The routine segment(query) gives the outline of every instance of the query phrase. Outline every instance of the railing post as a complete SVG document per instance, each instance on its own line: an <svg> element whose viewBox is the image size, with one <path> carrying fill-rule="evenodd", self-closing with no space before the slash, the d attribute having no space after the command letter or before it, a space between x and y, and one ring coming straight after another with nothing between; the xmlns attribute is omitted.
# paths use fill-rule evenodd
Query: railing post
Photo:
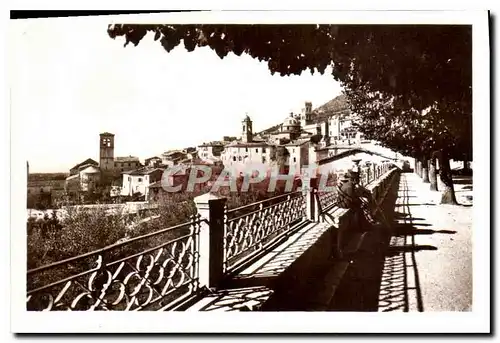
<svg viewBox="0 0 500 343"><path fill-rule="evenodd" d="M319 214L316 194L318 186L317 183L317 179L315 176L311 176L307 173L303 173L303 195L305 196L306 208L306 218L311 221L315 222L319 222Z"/></svg>
<svg viewBox="0 0 500 343"><path fill-rule="evenodd" d="M194 198L198 213L202 220L205 219L200 225L199 247L199 277L200 285L212 288L218 285L222 279L224 274L223 266L224 262L224 215L226 198L221 198L211 193L207 193Z"/></svg>

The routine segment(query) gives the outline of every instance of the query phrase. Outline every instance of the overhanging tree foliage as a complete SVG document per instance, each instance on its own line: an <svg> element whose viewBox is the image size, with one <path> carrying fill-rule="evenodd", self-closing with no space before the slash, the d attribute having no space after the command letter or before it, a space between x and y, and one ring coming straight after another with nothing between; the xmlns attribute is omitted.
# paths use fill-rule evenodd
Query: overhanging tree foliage
<svg viewBox="0 0 500 343"><path fill-rule="evenodd" d="M136 45L150 32L154 32L154 37L168 52L183 42L186 49L191 52L198 47L209 46L223 59L230 52L239 55L246 53L255 58L267 62L270 72L282 75L300 74L304 70L324 72L328 66L332 66L333 75L344 87L352 110L360 115L365 133L401 153L419 158L430 157L431 151L439 151L440 161L440 175L446 187L442 201L454 203L455 199L448 158L461 156L465 159L471 157L472 89L472 26L458 25L122 25L110 25L108 32L111 37L125 36L125 46L130 42Z"/></svg>

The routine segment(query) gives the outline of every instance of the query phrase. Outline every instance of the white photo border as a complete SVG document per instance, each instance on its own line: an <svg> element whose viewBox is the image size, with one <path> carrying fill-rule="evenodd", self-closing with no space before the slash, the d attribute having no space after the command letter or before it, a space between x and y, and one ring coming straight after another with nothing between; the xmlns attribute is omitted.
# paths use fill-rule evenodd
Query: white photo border
<svg viewBox="0 0 500 343"><path fill-rule="evenodd" d="M412 313L354 313L338 312L278 313L244 312L233 313L183 312L26 312L26 237L25 233L26 207L26 152L22 150L22 125L11 115L11 192L10 197L11 213L11 331L18 333L109 333L339 333L455 333L490 332L490 224L489 220L490 166L490 84L488 12L484 11L418 11L410 12L388 11L344 11L340 12L318 11L295 12L289 11L277 11L225 12L215 11L178 13L108 16L29 20L79 20L105 24L116 22L139 23L155 22L190 23L313 23L358 24L461 24L473 26L473 62L474 164L475 170L474 193L473 306L472 312ZM22 25L23 20L9 25Z"/></svg>

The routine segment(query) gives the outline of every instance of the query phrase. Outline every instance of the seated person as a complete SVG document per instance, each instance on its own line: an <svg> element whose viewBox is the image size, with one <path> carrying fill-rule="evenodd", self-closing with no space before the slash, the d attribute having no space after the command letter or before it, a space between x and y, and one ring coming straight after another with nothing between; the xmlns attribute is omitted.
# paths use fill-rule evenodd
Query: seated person
<svg viewBox="0 0 500 343"><path fill-rule="evenodd" d="M371 216L370 211L372 200L372 193L359 184L359 173L349 170L342 178L338 191L339 193L338 198L339 207L355 210L355 215L358 220L359 224L361 230L369 229L368 225L374 222ZM364 202L361 198L365 198Z"/></svg>

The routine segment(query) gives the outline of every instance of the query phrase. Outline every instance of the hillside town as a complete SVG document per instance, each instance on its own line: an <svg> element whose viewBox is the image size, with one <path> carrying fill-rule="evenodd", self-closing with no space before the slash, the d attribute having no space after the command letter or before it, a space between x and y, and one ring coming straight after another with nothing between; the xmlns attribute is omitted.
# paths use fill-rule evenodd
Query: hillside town
<svg viewBox="0 0 500 343"><path fill-rule="evenodd" d="M241 131L239 136L225 136L220 140L205 142L195 147L189 147L179 150L169 150L154 156L147 157L142 161L138 156L115 156L115 134L107 132L99 133L99 156L98 161L90 157L74 165L68 173L46 174L30 174L28 165L28 208L56 208L63 204L121 203L127 201L143 201L154 202L162 191L161 180L164 171L175 166L189 167L194 164L202 164L210 166L222 166L230 171L234 175L241 175L250 163L261 163L271 167L281 163L288 166L288 170L300 171L302 167L353 148L362 146L374 149L377 144L368 140L355 128L356 116L347 109L345 97L341 95L314 110L311 102L306 102L300 113L291 113L284 118L282 122L268 129L258 132L253 131L254 124L249 115L245 115L241 122ZM280 155L284 155L280 163Z"/></svg>

